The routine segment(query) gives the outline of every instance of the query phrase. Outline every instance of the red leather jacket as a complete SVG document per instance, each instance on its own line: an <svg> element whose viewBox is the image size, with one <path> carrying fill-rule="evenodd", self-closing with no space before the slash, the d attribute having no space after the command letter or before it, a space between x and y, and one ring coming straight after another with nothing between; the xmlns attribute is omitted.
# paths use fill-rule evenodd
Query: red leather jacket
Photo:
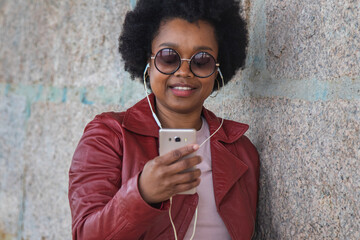
<svg viewBox="0 0 360 240"><path fill-rule="evenodd" d="M148 205L141 197L138 187L138 177L146 162L158 156L158 128L151 114L147 101L143 99L125 112L117 113L112 112L99 115L85 127L84 133L75 151L69 173L69 199L72 216L72 233L73 239L132 239L173 239L174 237L168 214L169 202L165 201L160 209ZM233 239L251 239L254 229L256 213L259 171L258 153L252 143L243 135L248 128L248 125L225 120L222 128L211 139L211 152L214 190L217 209ZM198 200L198 194L192 195L178 195L173 197L172 214L177 231L179 239L183 239L194 214ZM203 107L203 115L208 123L211 134L219 127L220 120L211 112ZM151 102L155 97L151 95Z"/></svg>

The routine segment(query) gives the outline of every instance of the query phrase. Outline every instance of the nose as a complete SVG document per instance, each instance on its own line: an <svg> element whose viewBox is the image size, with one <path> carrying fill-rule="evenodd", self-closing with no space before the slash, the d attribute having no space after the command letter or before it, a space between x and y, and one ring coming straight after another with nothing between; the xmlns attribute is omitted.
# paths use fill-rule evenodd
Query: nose
<svg viewBox="0 0 360 240"><path fill-rule="evenodd" d="M187 78L192 77L194 77L194 74L191 72L190 67L190 59L181 59L181 63L179 68L174 74L175 76Z"/></svg>

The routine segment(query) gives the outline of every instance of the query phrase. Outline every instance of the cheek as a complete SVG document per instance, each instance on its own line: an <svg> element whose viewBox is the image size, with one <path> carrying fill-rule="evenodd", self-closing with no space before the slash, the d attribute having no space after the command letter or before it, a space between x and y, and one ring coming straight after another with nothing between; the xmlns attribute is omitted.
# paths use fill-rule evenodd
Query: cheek
<svg viewBox="0 0 360 240"><path fill-rule="evenodd" d="M206 86L207 91L209 94L210 95L214 87L214 84L216 84L216 79L214 78L210 80L209 81L207 84L207 88Z"/></svg>
<svg viewBox="0 0 360 240"><path fill-rule="evenodd" d="M155 79L157 78L156 76L156 72L153 68L152 65L149 69L149 84L152 90L155 86L156 88L155 83L156 83Z"/></svg>
<svg viewBox="0 0 360 240"><path fill-rule="evenodd" d="M167 75L162 74L159 72L154 68L151 68L149 69L150 85L153 92L164 87L165 87L166 83Z"/></svg>

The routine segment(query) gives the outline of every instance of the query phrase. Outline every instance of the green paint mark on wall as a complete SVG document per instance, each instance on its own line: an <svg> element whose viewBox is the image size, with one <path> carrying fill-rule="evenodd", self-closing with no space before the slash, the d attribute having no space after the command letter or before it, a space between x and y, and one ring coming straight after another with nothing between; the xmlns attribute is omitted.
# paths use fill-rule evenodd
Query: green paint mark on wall
<svg viewBox="0 0 360 240"><path fill-rule="evenodd" d="M10 91L10 89L11 85L9 83L5 85L5 96L7 96L9 91Z"/></svg>
<svg viewBox="0 0 360 240"><path fill-rule="evenodd" d="M42 94L43 90L43 85L39 85L37 94L36 95L35 101L37 102L37 100L38 102Z"/></svg>
<svg viewBox="0 0 360 240"><path fill-rule="evenodd" d="M93 103L93 102L88 100L87 97L87 92L86 88L82 88L81 91L80 98L82 103L88 105L92 105Z"/></svg>
<svg viewBox="0 0 360 240"><path fill-rule="evenodd" d="M49 86L40 84L36 85L26 85L22 84L14 85L7 83L0 83L0 93L2 97L8 97L14 95L21 97L28 103L26 111L30 116L31 105L37 102L46 102L62 104L68 102L80 102L87 105L95 104L128 106L130 102L134 102L146 96L138 82L130 81L124 81L120 88L109 87L105 86L85 87ZM336 99L342 99L347 100L356 99L360 100L360 77L344 77L336 80L328 81L324 81L316 79L303 79L288 81L286 79L280 80L271 79L272 76L264 75L262 71L259 76L254 79L248 79L249 75L244 73L243 86L239 86L239 88L248 90L243 92L242 97L283 97L291 99L300 99L308 101L330 101ZM228 97L232 97L231 93Z"/></svg>
<svg viewBox="0 0 360 240"><path fill-rule="evenodd" d="M63 88L62 101L60 102L65 103L67 100L67 89L68 91L67 87L65 87Z"/></svg>
<svg viewBox="0 0 360 240"><path fill-rule="evenodd" d="M136 5L136 0L130 0L130 3L131 9L134 9Z"/></svg>

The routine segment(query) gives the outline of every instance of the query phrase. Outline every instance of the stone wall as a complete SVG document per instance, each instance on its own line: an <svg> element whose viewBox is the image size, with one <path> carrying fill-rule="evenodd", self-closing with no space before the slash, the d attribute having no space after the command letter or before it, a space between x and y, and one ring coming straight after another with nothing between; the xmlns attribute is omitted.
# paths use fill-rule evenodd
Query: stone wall
<svg viewBox="0 0 360 240"><path fill-rule="evenodd" d="M250 41L246 66L215 99L211 99L205 104L211 109L221 115L223 107L227 118L251 124L248 135L257 147L261 156L261 175L257 229L255 239L360 239L360 66L360 0L315 1L277 0L243 0L244 16L249 23ZM41 0L37 1L0 0L0 239L71 239L71 220L67 197L68 171L72 154L86 124L98 113L111 110L121 111L129 107L144 96L141 84L130 80L117 53L118 38L125 13L135 4L135 0L127 1L68 1Z"/></svg>

